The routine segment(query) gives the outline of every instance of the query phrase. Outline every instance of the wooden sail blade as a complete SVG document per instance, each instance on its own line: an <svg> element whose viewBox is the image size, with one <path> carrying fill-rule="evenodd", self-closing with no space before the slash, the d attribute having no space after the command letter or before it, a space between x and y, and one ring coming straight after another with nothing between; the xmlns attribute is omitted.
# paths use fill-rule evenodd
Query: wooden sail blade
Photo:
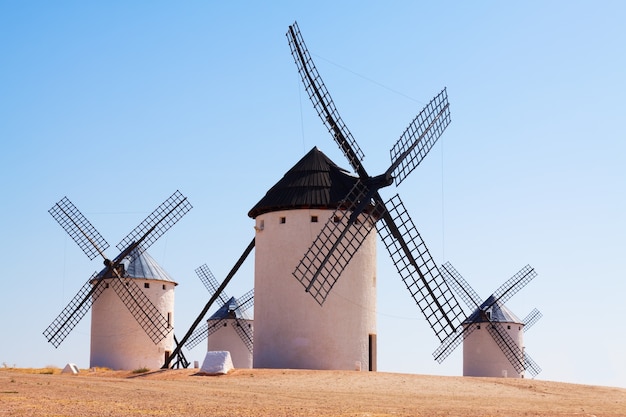
<svg viewBox="0 0 626 417"><path fill-rule="evenodd" d="M509 299L525 286L538 275L530 265L527 265L498 288L493 294L494 302L506 303ZM489 305L485 308L491 307Z"/></svg>
<svg viewBox="0 0 626 417"><path fill-rule="evenodd" d="M525 333L528 329L529 329L543 316L542 314L538 309L534 308L524 319L523 321L524 327L523 329Z"/></svg>
<svg viewBox="0 0 626 417"><path fill-rule="evenodd" d="M441 364L461 343L466 338L475 330L477 329L477 325L471 324L473 325L461 326L457 327L456 331L448 336L433 353L434 358L437 362Z"/></svg>
<svg viewBox="0 0 626 417"><path fill-rule="evenodd" d="M472 311L477 308L482 304L482 301L476 292L454 267L450 262L447 262L442 265L441 269L444 279L448 284Z"/></svg>
<svg viewBox="0 0 626 417"><path fill-rule="evenodd" d="M306 91L312 103L320 118L331 134L355 171L363 178L367 177L361 163L365 156L340 116L330 95L323 82L307 49L297 24L297 22L290 26L286 35L288 39L292 54Z"/></svg>
<svg viewBox="0 0 626 417"><path fill-rule="evenodd" d="M146 250L192 208L186 197L182 195L179 191L176 191L123 239L117 246L118 250L123 250L127 248L131 245L135 245L142 250Z"/></svg>
<svg viewBox="0 0 626 417"><path fill-rule="evenodd" d="M384 221L378 224L378 231L407 289L441 342L457 331L460 321L464 316L463 312L452 292L443 278L426 245L416 228L398 195L396 195L386 203L387 214L383 217Z"/></svg>
<svg viewBox="0 0 626 417"><path fill-rule="evenodd" d="M89 258L91 260L100 255L105 259L104 251L110 246L95 228L73 204L66 196L51 208L49 212L53 217L78 245Z"/></svg>
<svg viewBox="0 0 626 417"><path fill-rule="evenodd" d="M167 319L163 316L133 279L128 279L112 278L109 282L111 287L113 288L129 311L142 328L154 343L157 344L167 336L173 330Z"/></svg>
<svg viewBox="0 0 626 417"><path fill-rule="evenodd" d="M426 156L449 124L451 119L450 114L447 92L444 88L416 117L410 124L390 151L391 157L391 166L389 170L398 185L415 169Z"/></svg>
<svg viewBox="0 0 626 417"><path fill-rule="evenodd" d="M210 295L215 294L219 286L217 280L211 271L206 264L204 264L194 270L207 289ZM227 302L230 298L223 291L218 295L222 305Z"/></svg>
<svg viewBox="0 0 626 417"><path fill-rule="evenodd" d="M98 274L96 271L83 285L68 304L43 333L47 340L56 348L57 348L86 314L91 307L93 302L100 296L105 289L105 285L101 285L101 281L97 280L93 281Z"/></svg>
<svg viewBox="0 0 626 417"><path fill-rule="evenodd" d="M242 341L250 352L251 354L253 351L253 336L252 327L250 323L248 323L244 320L235 317L235 322L234 327L237 334L238 334Z"/></svg>
<svg viewBox="0 0 626 417"><path fill-rule="evenodd" d="M348 195L330 217L311 246L300 261L293 274L317 302L322 306L327 296L352 258L363 243L384 211L384 206L375 203L370 206L368 196L370 190L359 180ZM368 207L367 210L358 209L364 201Z"/></svg>

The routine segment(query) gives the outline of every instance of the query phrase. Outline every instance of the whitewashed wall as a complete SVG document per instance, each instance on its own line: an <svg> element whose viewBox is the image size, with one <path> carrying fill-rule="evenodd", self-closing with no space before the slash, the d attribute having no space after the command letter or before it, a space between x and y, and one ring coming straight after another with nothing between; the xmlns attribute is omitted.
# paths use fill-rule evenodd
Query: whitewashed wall
<svg viewBox="0 0 626 417"><path fill-rule="evenodd" d="M353 370L359 364L363 370L368 370L369 354L369 334L376 334L376 232L374 228L332 290L323 306L319 305L292 274L296 266L333 212L329 210L306 209L271 212L256 217L254 337L254 368L342 369ZM318 223L312 223L310 216L318 216ZM285 224L280 223L280 217L285 217Z"/></svg>
<svg viewBox="0 0 626 417"><path fill-rule="evenodd" d="M173 331L165 338L157 344L153 342L120 299L114 289L111 287L106 289L92 305L90 367L104 367L116 370L132 370L141 368L158 369L164 364L166 351L172 352L174 348ZM169 312L171 316L171 325L174 326L174 291L175 283L157 280L141 279L132 279L148 297L166 319ZM149 283L150 288L144 288L144 283Z"/></svg>
<svg viewBox="0 0 626 417"><path fill-rule="evenodd" d="M220 328L209 336L207 342L208 351L230 351L232 361L235 368L252 368L253 364L253 355L234 328L238 322L233 319L225 319L220 324ZM239 319L240 323L245 326L249 326L253 331L253 320ZM218 320L208 320L209 327Z"/></svg>
<svg viewBox="0 0 626 417"><path fill-rule="evenodd" d="M523 378L525 373L518 373L497 344L487 329L488 323L480 323L480 329L473 330L465 339L463 343L463 376ZM502 327L509 335L514 342L521 347L520 352L520 357L523 362L523 324L517 323L501 323ZM476 327L477 323L470 326ZM510 329L506 328L510 325Z"/></svg>

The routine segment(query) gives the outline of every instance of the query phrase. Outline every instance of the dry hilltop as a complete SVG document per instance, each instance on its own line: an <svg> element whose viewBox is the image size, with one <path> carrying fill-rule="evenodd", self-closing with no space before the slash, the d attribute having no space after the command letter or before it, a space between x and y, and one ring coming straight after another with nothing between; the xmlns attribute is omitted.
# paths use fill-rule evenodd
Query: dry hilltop
<svg viewBox="0 0 626 417"><path fill-rule="evenodd" d="M375 372L241 369L222 376L200 376L197 369L138 372L99 370L82 370L78 375L62 374L59 369L6 369L0 369L0 416L297 416L541 416L577 417L586 416L626 416L626 389L571 384L523 379L447 377Z"/></svg>

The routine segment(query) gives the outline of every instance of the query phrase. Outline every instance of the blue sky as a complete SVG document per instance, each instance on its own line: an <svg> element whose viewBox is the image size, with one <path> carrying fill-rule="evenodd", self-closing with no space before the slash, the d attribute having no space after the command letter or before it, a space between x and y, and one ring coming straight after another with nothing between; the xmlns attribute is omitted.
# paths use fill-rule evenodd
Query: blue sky
<svg viewBox="0 0 626 417"><path fill-rule="evenodd" d="M419 168L397 189L438 264L450 260L483 298L526 264L534 266L539 275L507 304L521 318L536 306L545 316L526 334L526 350L543 369L539 379L626 387L625 289L626 173L624 56L626 8L621 2L390 2L276 2L271 5L241 2L138 2L0 2L0 135L3 145L0 160L3 202L0 206L0 247L3 269L0 308L3 339L0 362L24 367L61 366L70 361L87 368L89 353L89 318L85 319L57 350L41 334L89 276L102 265L88 259L46 211L66 195L113 246L177 188L188 197L195 208L151 248L150 253L177 280L176 335L182 335L206 302L205 290L193 270L206 262L219 280L225 276L253 235L253 222L246 213L283 174L315 145L341 166L350 167L315 114L303 90L284 34L295 19L343 119L366 154L365 165L372 175L387 169L388 151L419 110L445 86L449 95L453 123ZM450 375L462 374L461 348L439 366L430 356L439 343L404 288L383 247L379 246L378 361L381 371ZM227 290L230 295L242 294L252 286L253 262L249 259ZM202 345L187 354L190 359L202 360ZM397 190L381 190L387 199Z"/></svg>

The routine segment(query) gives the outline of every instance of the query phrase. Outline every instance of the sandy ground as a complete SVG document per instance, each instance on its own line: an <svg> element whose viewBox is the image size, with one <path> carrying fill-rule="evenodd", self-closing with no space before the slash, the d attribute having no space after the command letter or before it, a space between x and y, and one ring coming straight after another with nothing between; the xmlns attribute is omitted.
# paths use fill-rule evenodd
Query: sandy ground
<svg viewBox="0 0 626 417"><path fill-rule="evenodd" d="M123 371L98 370L94 372L83 370L77 375L60 374L60 370L0 369L0 416L372 416L610 416L626 416L626 389L568 384L533 380L448 377L348 371L260 370L235 370L223 376L200 376L194 369L158 371L139 374Z"/></svg>

